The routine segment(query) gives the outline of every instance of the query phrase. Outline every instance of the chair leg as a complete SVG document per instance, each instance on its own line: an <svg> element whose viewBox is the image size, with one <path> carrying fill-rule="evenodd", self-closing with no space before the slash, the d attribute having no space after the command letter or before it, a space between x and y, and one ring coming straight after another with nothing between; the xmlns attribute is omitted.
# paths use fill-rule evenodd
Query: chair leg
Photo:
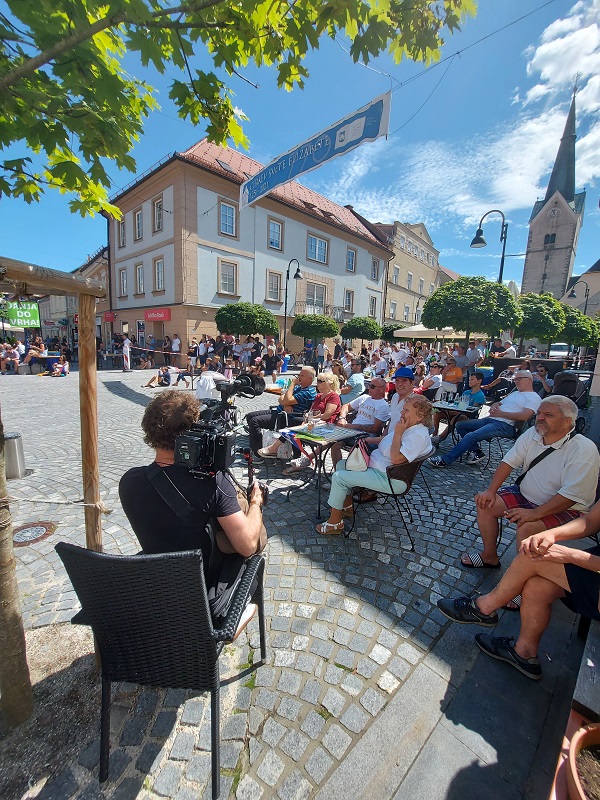
<svg viewBox="0 0 600 800"><path fill-rule="evenodd" d="M433 499L431 491L427 481L426 480L425 476L422 470L421 469L419 473L423 481L429 496L433 503Z"/></svg>
<svg viewBox="0 0 600 800"><path fill-rule="evenodd" d="M255 596L258 605L259 627L259 632L261 659L262 663L266 662L267 653L266 650L266 631L265 626L264 603L263 578L264 574L264 561L258 576L258 587Z"/></svg>
<svg viewBox="0 0 600 800"><path fill-rule="evenodd" d="M101 717L101 736L100 753L99 782L104 783L108 779L109 765L110 737L110 714L111 692L111 681L102 675Z"/></svg>
<svg viewBox="0 0 600 800"><path fill-rule="evenodd" d="M211 690L211 770L212 800L217 800L220 795L220 690L218 662L215 666L215 677L216 685Z"/></svg>

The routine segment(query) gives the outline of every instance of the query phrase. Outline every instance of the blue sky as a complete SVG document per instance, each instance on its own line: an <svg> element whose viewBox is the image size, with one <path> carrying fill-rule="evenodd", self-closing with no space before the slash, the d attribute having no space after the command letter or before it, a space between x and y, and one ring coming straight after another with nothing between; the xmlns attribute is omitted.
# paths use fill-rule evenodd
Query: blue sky
<svg viewBox="0 0 600 800"><path fill-rule="evenodd" d="M509 223L507 254L524 253L527 236L527 224L533 203L544 194L568 110L575 74L579 73L576 188L587 188L586 210L574 270L580 274L600 257L600 40L600 0L581 0L575 4L561 0L481 0L477 17L466 19L462 32L448 37L441 56L445 61L419 77L424 65L407 62L397 66L385 55L366 66L353 64L343 41L323 40L321 49L306 61L311 75L303 91L278 92L273 71L250 69L245 74L260 86L257 90L235 77L230 81L236 104L251 118L244 126L251 143L249 154L263 164L392 87L391 137L368 144L304 177L303 183L344 205L349 203L373 222L425 222L440 255L440 263L461 274L497 277L501 244L499 219L489 218L484 225L488 248L475 250L468 248L481 215L492 208L502 209ZM83 219L70 213L67 198L49 192L38 205L28 206L18 200L2 201L0 254L57 269L72 270L106 242L106 221L100 217ZM179 119L167 96L170 80L128 62L129 71L146 78L156 89L161 111L153 114L135 151L139 175L169 153L184 150L203 137L205 131ZM523 257L507 258L505 280L521 281ZM109 168L116 192L135 177ZM474 43L535 9L539 10L478 44ZM206 67L206 59L198 52L196 66Z"/></svg>

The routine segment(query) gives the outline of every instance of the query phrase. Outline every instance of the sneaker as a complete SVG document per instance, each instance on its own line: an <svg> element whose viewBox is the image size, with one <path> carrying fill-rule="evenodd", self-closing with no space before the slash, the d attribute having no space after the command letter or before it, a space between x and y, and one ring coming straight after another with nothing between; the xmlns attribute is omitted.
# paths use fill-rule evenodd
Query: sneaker
<svg viewBox="0 0 600 800"><path fill-rule="evenodd" d="M434 467L439 468L443 468L448 466L444 461L441 456L434 456L429 459L427 463Z"/></svg>
<svg viewBox="0 0 600 800"><path fill-rule="evenodd" d="M540 663L537 657L527 659L523 658L516 653L513 645L514 639L507 637L497 637L486 634L477 634L475 638L476 643L481 650L488 655L498 660L503 661L514 667L525 676L533 680L540 680L542 677L542 671Z"/></svg>
<svg viewBox="0 0 600 800"><path fill-rule="evenodd" d="M478 451L470 451L467 457L466 462L467 465L474 465L478 464L485 459L485 454L480 450Z"/></svg>
<svg viewBox="0 0 600 800"><path fill-rule="evenodd" d="M486 615L478 609L474 597L470 596L464 596L453 599L449 598L438 600L437 605L440 611L448 618L459 623L480 625L488 627L494 627L498 622L498 615L495 613L490 615Z"/></svg>
<svg viewBox="0 0 600 800"><path fill-rule="evenodd" d="M300 457L293 459L289 462L288 468L294 471L299 471L304 469L309 466L310 466L311 462L309 458L305 455L301 455Z"/></svg>

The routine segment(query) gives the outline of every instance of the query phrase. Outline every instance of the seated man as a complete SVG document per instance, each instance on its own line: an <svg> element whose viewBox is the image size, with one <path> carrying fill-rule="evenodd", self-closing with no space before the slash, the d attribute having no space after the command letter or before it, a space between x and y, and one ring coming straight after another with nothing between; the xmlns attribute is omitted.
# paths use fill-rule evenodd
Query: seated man
<svg viewBox="0 0 600 800"><path fill-rule="evenodd" d="M578 408L568 397L551 396L542 400L537 415L535 427L522 434L500 463L487 489L476 496L478 524L483 543L483 553L469 552L462 555L462 566L496 568L500 566L496 546L499 528L498 519L502 517L517 524L517 544L530 535L564 524L588 511L594 501L600 464L596 445L581 434L573 434ZM500 488L513 469L525 468L513 487Z"/></svg>
<svg viewBox="0 0 600 800"><path fill-rule="evenodd" d="M175 463L175 439L200 420L200 403L189 394L168 390L155 397L146 408L142 420L143 439L154 451L153 465L134 468L125 473L119 482L119 495L124 510L145 553L162 553L201 549L204 557L204 568L207 586L215 586L215 575L209 574L209 565L222 564L223 557L211 559L212 543L205 525L215 517L221 529L214 529L217 551L222 554L237 554L247 557L262 550L267 542L262 522L262 494L257 482L253 487L246 513L241 510L235 487L228 475L218 471L213 477L201 478L193 476L185 465ZM152 476L156 466L160 468L174 489L196 512L184 520L174 511ZM256 609L250 607L251 613L242 620L247 622Z"/></svg>
<svg viewBox="0 0 600 800"><path fill-rule="evenodd" d="M428 463L435 467L446 467L464 454L468 452L467 464L475 465L485 457L479 446L479 442L489 440L496 437L514 438L514 426L516 422L527 422L534 416L542 400L532 389L532 373L523 369L515 373L514 379L517 389L498 403L492 404L488 417L458 422L455 428L461 439L451 451L441 456L433 456Z"/></svg>
<svg viewBox="0 0 600 800"><path fill-rule="evenodd" d="M374 378L371 382L368 393L349 403L345 403L342 407L336 424L354 430L374 436L379 436L385 423L390 419L390 408L385 398L387 383L384 378ZM342 442L335 442L332 446L330 452L334 468L342 457L342 447L351 445L357 440L353 439L347 439ZM350 414L353 422L347 422Z"/></svg>
<svg viewBox="0 0 600 800"><path fill-rule="evenodd" d="M20 361L19 351L13 346L9 344L2 345L3 350L0 359L0 369L2 374L4 374L10 369L11 363L15 374L17 374Z"/></svg>
<svg viewBox="0 0 600 800"><path fill-rule="evenodd" d="M315 368L309 366L304 366L297 377L291 380L287 388L280 396L280 403L275 408L251 412L246 415L246 421L249 431L250 446L257 460L262 459L258 452L262 447L262 429L275 430L279 423L284 426L283 412L287 412L301 421L303 414L309 410L316 396L316 388L312 384L316 374Z"/></svg>
<svg viewBox="0 0 600 800"><path fill-rule="evenodd" d="M528 537L521 543L518 554L499 583L491 592L477 597L471 596L438 600L438 607L445 616L457 622L492 627L498 623L497 611L518 593L522 595L520 632L516 642L510 638L477 633L475 640L480 650L496 659L507 663L532 680L541 680L542 668L537 654L541 638L550 621L552 603L559 598L573 611L596 620L600 620L600 546L582 550L559 544L592 535L600 530L600 503L596 503L589 514L554 529Z"/></svg>
<svg viewBox="0 0 600 800"><path fill-rule="evenodd" d="M540 363L533 374L533 389L543 398L552 393L554 385L554 380L548 376L548 369L545 365Z"/></svg>
<svg viewBox="0 0 600 800"><path fill-rule="evenodd" d="M163 387L170 386L180 371L177 367L164 365L159 367L158 373L149 380L147 384L142 385L142 388L152 388L157 385Z"/></svg>
<svg viewBox="0 0 600 800"><path fill-rule="evenodd" d="M365 383L361 361L352 355L347 365L350 372L344 367L348 375L348 379L344 386L340 390L340 395L342 402L348 404L360 397L365 391Z"/></svg>
<svg viewBox="0 0 600 800"><path fill-rule="evenodd" d="M481 406L485 404L485 396L482 390L482 384L485 377L483 373L480 372L470 373L468 380L469 388L463 395L467 397L469 406ZM452 411L446 411L445 413L450 415L449 422L443 434L438 434L440 422L443 416L441 412L435 412L434 417L434 434L431 439L432 445L436 447L451 434L457 422L466 417L458 409L456 412Z"/></svg>

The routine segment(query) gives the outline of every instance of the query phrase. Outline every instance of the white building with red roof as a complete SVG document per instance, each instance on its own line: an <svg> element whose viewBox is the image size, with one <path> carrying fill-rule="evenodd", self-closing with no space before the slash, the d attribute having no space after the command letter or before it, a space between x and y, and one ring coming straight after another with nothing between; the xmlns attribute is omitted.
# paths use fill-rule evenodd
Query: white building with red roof
<svg viewBox="0 0 600 800"><path fill-rule="evenodd" d="M122 221L110 220L109 233L113 323L115 331L127 331L143 342L152 333L157 341L177 333L183 342L203 333L216 334L215 313L225 304L245 301L264 305L277 317L283 339L285 277L288 264L293 258L299 261L303 279L288 281L288 348L297 352L303 343L289 334L296 313L322 313L342 324L356 316L372 317L379 322L383 319L385 276L393 251L349 208L343 207L294 181L278 188L252 206L239 211L239 186L264 166L235 149L219 147L204 139L185 152L175 153L134 181L112 201L123 211Z"/></svg>

